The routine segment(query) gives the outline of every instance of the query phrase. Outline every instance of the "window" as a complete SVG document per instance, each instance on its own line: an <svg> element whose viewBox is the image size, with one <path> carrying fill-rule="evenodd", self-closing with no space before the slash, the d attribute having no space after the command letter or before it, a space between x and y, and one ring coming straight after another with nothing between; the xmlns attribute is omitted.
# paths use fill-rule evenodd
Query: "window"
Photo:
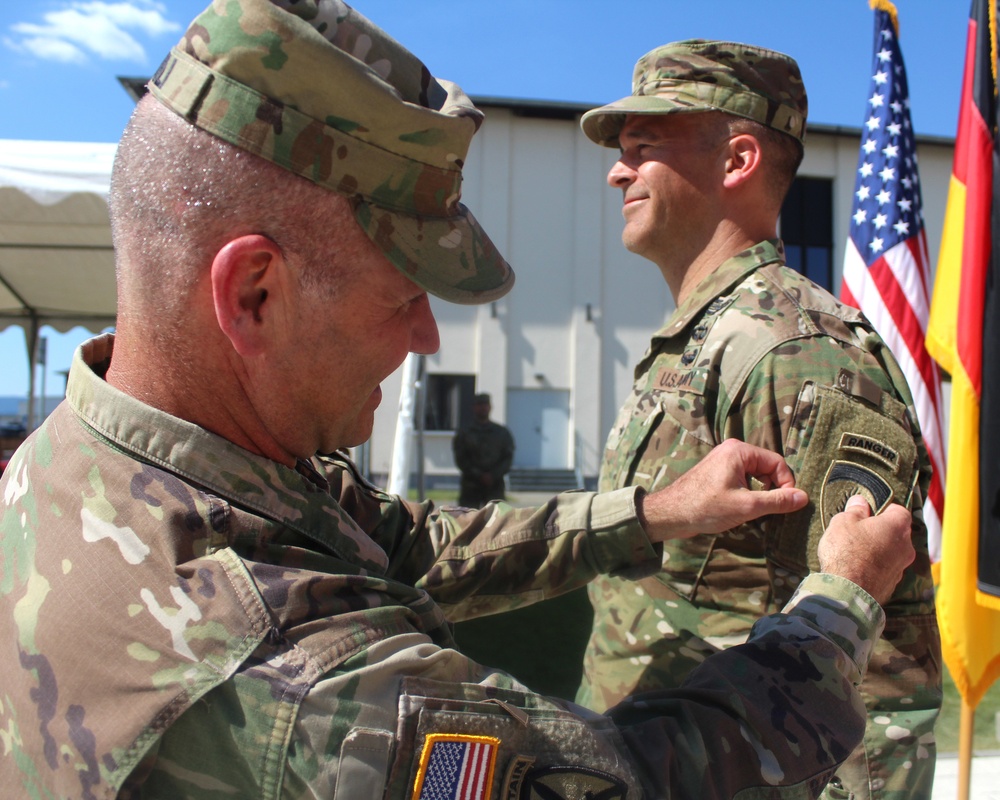
<svg viewBox="0 0 1000 800"><path fill-rule="evenodd" d="M427 374L426 379L426 388L424 412L424 430L436 430L443 431L460 429L472 421L472 405L475 392L475 376L460 374Z"/></svg>
<svg viewBox="0 0 1000 800"><path fill-rule="evenodd" d="M827 290L833 292L833 266L832 179L800 178L795 179L782 207L780 222L781 237L785 246L787 264Z"/></svg>

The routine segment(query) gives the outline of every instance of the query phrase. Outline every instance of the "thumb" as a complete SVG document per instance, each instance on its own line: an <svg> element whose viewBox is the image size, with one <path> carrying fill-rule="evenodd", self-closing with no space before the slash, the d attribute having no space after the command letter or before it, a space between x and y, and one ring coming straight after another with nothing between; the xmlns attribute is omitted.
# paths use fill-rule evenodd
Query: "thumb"
<svg viewBox="0 0 1000 800"><path fill-rule="evenodd" d="M759 510L759 516L774 514L783 514L793 512L805 507L808 502L808 495L804 490L790 487L783 487L764 491L752 492L753 501Z"/></svg>
<svg viewBox="0 0 1000 800"><path fill-rule="evenodd" d="M845 511L850 511L860 518L866 518L872 516L872 509L868 501L862 495L852 495L847 501L845 507Z"/></svg>

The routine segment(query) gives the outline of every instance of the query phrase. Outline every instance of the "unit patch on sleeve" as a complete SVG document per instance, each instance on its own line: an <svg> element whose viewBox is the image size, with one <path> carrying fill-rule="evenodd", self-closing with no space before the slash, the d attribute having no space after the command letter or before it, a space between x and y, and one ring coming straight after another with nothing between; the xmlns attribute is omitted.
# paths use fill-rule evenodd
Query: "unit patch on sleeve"
<svg viewBox="0 0 1000 800"><path fill-rule="evenodd" d="M899 453L887 444L876 439L856 433L843 433L840 440L839 449L868 454L876 458L895 472L899 470Z"/></svg>
<svg viewBox="0 0 1000 800"><path fill-rule="evenodd" d="M832 461L822 487L821 498L823 525L828 525L833 516L845 509L847 500L853 495L861 495L866 499L875 514L880 513L891 501L894 494L893 490L885 480L873 470L855 463L846 461Z"/></svg>
<svg viewBox="0 0 1000 800"><path fill-rule="evenodd" d="M500 739L494 737L442 733L426 735L411 800L487 800L492 793L495 764Z"/></svg>
<svg viewBox="0 0 1000 800"><path fill-rule="evenodd" d="M529 770L521 786L520 800L601 800L626 800L628 793L626 784L615 776L593 769L577 766L552 766Z"/></svg>
<svg viewBox="0 0 1000 800"><path fill-rule="evenodd" d="M818 545L832 517L843 510L849 497L856 494L865 497L875 514L881 512L892 502L910 506L913 490L920 475L917 444L907 422L907 407L899 400L874 386L872 381L845 373L836 387L805 383L793 408L786 440L786 461L795 475L796 486L809 493L810 502L806 508L776 518L769 535L768 556L774 563L796 574L819 570ZM787 602L788 596L775 594L777 602Z"/></svg>

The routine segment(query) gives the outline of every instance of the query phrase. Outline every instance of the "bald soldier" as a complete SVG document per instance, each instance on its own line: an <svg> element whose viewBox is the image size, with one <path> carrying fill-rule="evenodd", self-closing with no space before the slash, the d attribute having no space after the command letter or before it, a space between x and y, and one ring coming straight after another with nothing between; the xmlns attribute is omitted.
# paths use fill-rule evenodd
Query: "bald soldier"
<svg viewBox="0 0 1000 800"><path fill-rule="evenodd" d="M121 140L112 179L111 212L118 271L118 332L86 342L74 356L66 400L17 453L0 484L0 675L0 780L5 796L60 798L390 798L671 797L730 798L742 792L795 797L814 795L861 738L864 714L857 687L884 621L881 606L912 556L906 511L897 504L876 518L862 499L832 520L819 552L824 572L809 577L781 613L761 619L747 644L707 660L685 687L621 704L605 717L534 693L509 675L473 662L455 649L447 619L518 605L583 584L599 572L638 576L659 564L658 541L730 528L749 518L801 508L806 501L780 457L733 441L665 490L562 495L539 509L515 510L501 504L455 515L390 496L367 484L340 451L369 437L382 381L410 352L431 353L439 344L427 292L454 302L486 302L510 290L513 274L459 198L462 163L481 115L457 86L441 80L374 25L338 1L218 0L194 21L158 70ZM770 490L749 491L748 474Z"/></svg>
<svg viewBox="0 0 1000 800"><path fill-rule="evenodd" d="M583 115L582 129L594 142L621 151L607 182L622 194L625 247L657 264L677 304L635 370L635 384L608 438L599 483L602 492L636 485L651 491L667 485L731 437L783 454L811 504L796 514L761 519L716 536L700 536L666 543L661 571L637 584L602 575L589 589L595 617L578 701L602 711L635 693L680 685L712 652L745 641L756 619L783 608L804 577L820 567L816 548L824 527L851 495L862 494L877 511L894 500L912 510L912 541L918 555L885 608L888 622L862 689L870 714L864 741L832 781L827 796L900 800L930 797L935 761L933 728L941 701L940 651L922 506L931 473L909 390L894 357L863 316L785 265L776 222L802 156L808 100L796 62L784 54L742 43L692 40L659 46L635 64L632 95Z"/></svg>

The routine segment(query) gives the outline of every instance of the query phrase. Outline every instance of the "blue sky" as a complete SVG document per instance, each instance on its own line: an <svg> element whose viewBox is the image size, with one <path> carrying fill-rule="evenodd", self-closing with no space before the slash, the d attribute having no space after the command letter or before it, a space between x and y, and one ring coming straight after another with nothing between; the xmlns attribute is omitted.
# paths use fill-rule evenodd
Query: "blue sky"
<svg viewBox="0 0 1000 800"><path fill-rule="evenodd" d="M502 3L479 0L355 0L355 6L422 58L434 74L456 81L471 95L595 103L607 102L629 93L632 66L639 56L662 43L692 37L731 39L770 47L791 54L799 61L809 94L811 122L860 128L865 116L872 55L873 14L866 0L634 0L508 0ZM0 138L116 142L134 105L115 77L149 75L208 0L37 0L31 3L3 2L0 14ZM901 42L908 75L913 125L919 134L952 137L955 131L969 7L967 0L898 0ZM27 393L28 378L21 331L10 329L0 334L0 395ZM48 392L59 392L74 346L89 335L80 329L65 335L49 334Z"/></svg>

